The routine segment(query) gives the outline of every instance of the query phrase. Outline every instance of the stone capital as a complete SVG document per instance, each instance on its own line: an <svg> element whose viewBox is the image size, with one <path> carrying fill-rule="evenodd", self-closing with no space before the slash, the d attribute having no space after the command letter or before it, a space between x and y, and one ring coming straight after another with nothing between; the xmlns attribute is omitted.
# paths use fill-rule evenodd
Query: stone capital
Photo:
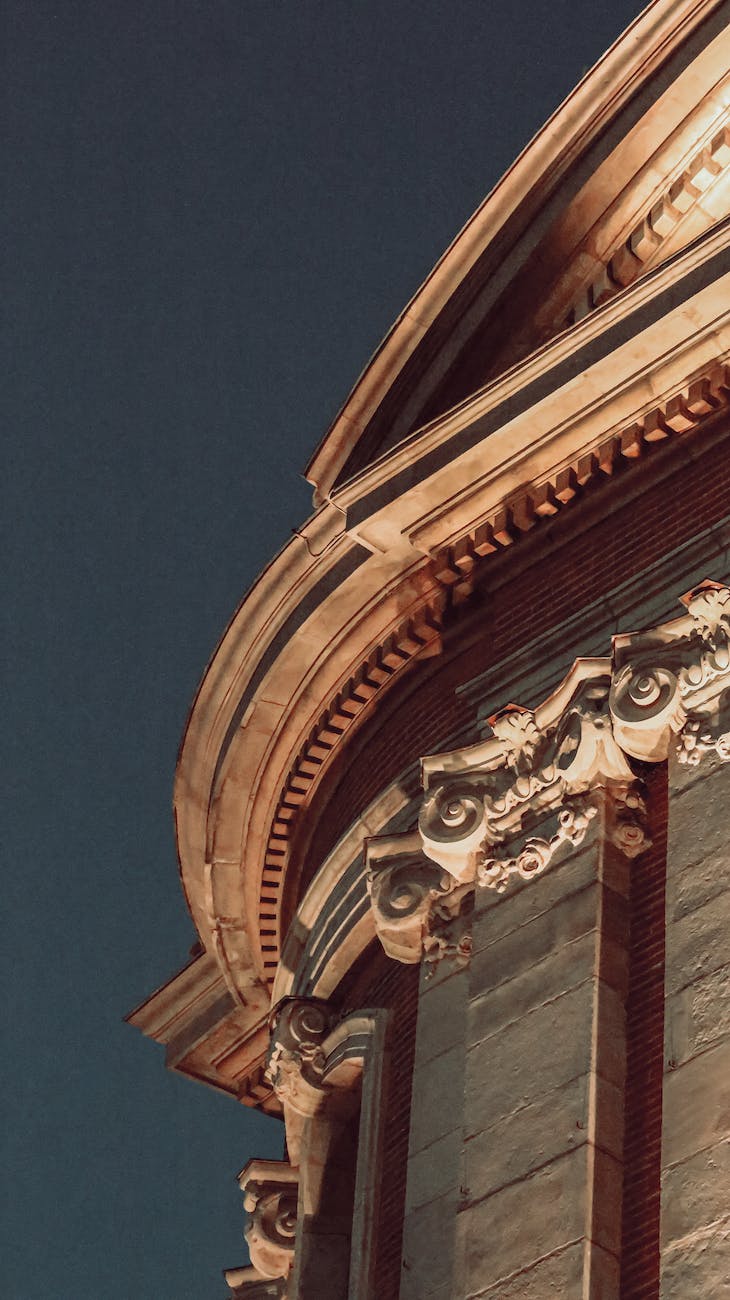
<svg viewBox="0 0 730 1300"><path fill-rule="evenodd" d="M547 869L558 854L581 844L603 798L602 831L628 860L649 848L642 794L631 761L661 762L676 748L680 762L692 766L710 753L722 762L730 761L730 732L717 720L726 716L730 694L730 588L707 578L680 598L685 614L656 628L614 637L611 658L578 659L552 696L533 709L509 702L489 718L492 736L474 745L421 759L424 794L416 832L370 840L367 846L368 884L376 930L387 953L399 961L437 960L444 954L461 961L468 960L468 927L450 927L476 883L504 892L513 878L529 879Z"/></svg>

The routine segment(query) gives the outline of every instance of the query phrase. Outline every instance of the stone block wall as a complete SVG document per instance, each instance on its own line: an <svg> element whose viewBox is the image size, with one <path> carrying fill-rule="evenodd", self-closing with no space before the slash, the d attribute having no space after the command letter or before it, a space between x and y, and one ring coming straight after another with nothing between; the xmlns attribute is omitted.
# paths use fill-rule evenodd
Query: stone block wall
<svg viewBox="0 0 730 1300"><path fill-rule="evenodd" d="M683 764L674 758L670 763L666 952L666 1028L662 1157L661 1300L682 1300L694 1294L712 1297L730 1295L730 763L706 756L697 764ZM725 730L730 721L724 709Z"/></svg>
<svg viewBox="0 0 730 1300"><path fill-rule="evenodd" d="M447 1300L451 1296L457 1250L456 1229L458 1209L463 1192L463 1108L467 1026L468 972L443 963L434 974L427 969L421 974L412 1101L412 1119L409 1145L401 1300Z"/></svg>

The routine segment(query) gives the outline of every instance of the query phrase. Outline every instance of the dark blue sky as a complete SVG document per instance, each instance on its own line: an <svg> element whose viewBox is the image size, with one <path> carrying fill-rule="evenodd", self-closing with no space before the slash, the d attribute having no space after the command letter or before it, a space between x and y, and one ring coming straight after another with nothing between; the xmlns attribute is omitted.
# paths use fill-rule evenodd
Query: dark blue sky
<svg viewBox="0 0 730 1300"><path fill-rule="evenodd" d="M579 77L639 10L636 3L587 4L569 0L65 0L5 0L3 37L4 355L7 366L3 444L5 592L2 604L8 707L2 738L5 755L3 997L4 1041L3 1259L0 1289L6 1300L223 1300L221 1270L244 1262L241 1202L233 1176L251 1154L278 1154L280 1127L164 1070L161 1051L122 1023L122 1015L184 964L194 937L177 879L170 792L178 741L198 680L229 617L260 568L310 510L310 490L298 474L379 339L477 203Z"/></svg>

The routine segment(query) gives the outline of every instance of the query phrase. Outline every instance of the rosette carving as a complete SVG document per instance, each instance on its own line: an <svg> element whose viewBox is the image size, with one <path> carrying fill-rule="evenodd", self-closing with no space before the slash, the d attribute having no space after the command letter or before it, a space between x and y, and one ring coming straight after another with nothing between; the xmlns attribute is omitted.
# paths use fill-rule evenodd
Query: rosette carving
<svg viewBox="0 0 730 1300"><path fill-rule="evenodd" d="M429 858L441 865L459 884L473 879L478 855L487 833L487 813L484 798L471 786L456 783L441 786L426 795L419 818L419 828L425 851Z"/></svg>
<svg viewBox="0 0 730 1300"><path fill-rule="evenodd" d="M617 795L610 804L609 819L609 836L612 841L627 858L633 859L650 847L652 842L646 829L646 803L636 787Z"/></svg>
<svg viewBox="0 0 730 1300"><path fill-rule="evenodd" d="M370 867L367 880L377 933L388 955L404 963L414 963L420 960L432 901L449 888L449 878L439 867L420 856L377 862Z"/></svg>
<svg viewBox="0 0 730 1300"><path fill-rule="evenodd" d="M550 838L538 837L528 838L519 852L513 856L499 856L485 855L478 868L477 877L480 884L499 893L504 892L512 875L516 875L525 880L529 880L545 871L558 850L565 842L577 847L584 839L591 821L596 816L597 808L583 800L571 802L557 813L557 830Z"/></svg>
<svg viewBox="0 0 730 1300"><path fill-rule="evenodd" d="M678 760L681 764L693 767L698 765L706 755L713 754L723 763L730 762L730 731L715 736L704 718L697 716L690 716L678 738L677 749Z"/></svg>
<svg viewBox="0 0 730 1300"><path fill-rule="evenodd" d="M630 662L615 674L610 691L609 703L615 739L627 753L638 759L655 762L667 758L673 737L682 727L685 717L678 677L670 668L654 665L637 666Z"/></svg>
<svg viewBox="0 0 730 1300"><path fill-rule="evenodd" d="M264 1279L286 1278L293 1263L297 1218L298 1192L298 1174L286 1162L254 1160L246 1166L239 1179L244 1196L244 1207L249 1217L244 1232L253 1266Z"/></svg>

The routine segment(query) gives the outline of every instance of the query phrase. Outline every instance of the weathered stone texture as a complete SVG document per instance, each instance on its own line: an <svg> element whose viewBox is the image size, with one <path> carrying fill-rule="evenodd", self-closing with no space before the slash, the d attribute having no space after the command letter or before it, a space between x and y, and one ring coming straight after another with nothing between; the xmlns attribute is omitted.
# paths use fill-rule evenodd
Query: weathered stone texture
<svg viewBox="0 0 730 1300"><path fill-rule="evenodd" d="M532 1262L586 1237L588 1226L592 1226L592 1239L614 1256L619 1251L619 1226L613 1213L603 1214L597 1201L593 1215L588 1179L600 1180L602 1205L613 1206L620 1197L621 1168L618 1162L585 1143L577 1150L553 1161L524 1180L511 1184L480 1202L462 1211L467 1227L467 1268L470 1279L479 1279L482 1287L507 1277Z"/></svg>
<svg viewBox="0 0 730 1300"><path fill-rule="evenodd" d="M665 1170L662 1179L663 1194L662 1245L675 1243L692 1236L718 1220L727 1210L727 1190L730 1185L730 1141L724 1140Z"/></svg>
<svg viewBox="0 0 730 1300"><path fill-rule="evenodd" d="M730 1214L665 1249L662 1261L661 1286L662 1300L685 1300L698 1294L698 1282L702 1288L701 1296L711 1298L730 1295Z"/></svg>
<svg viewBox="0 0 730 1300"><path fill-rule="evenodd" d="M412 1120L409 1147L408 1174L403 1245L401 1300L445 1300L450 1296L455 1264L455 1231L462 1178L464 1067L468 980L466 970L456 971L445 962L431 979L421 978L416 1041Z"/></svg>
<svg viewBox="0 0 730 1300"><path fill-rule="evenodd" d="M471 1137L492 1126L500 1116L506 1116L591 1069L592 1025L595 989L593 980L587 977L583 983L537 1008L471 1048L467 1057L465 1137ZM624 1007L613 990L604 989L604 1007L612 1026L614 1043L606 1042L605 1061L608 1081L620 1087L623 1083L624 1065L620 1051Z"/></svg>
<svg viewBox="0 0 730 1300"><path fill-rule="evenodd" d="M622 1157L622 1092L594 1075L584 1075L540 1098L535 1104L522 1108L501 1122L496 1129L489 1129L465 1143L465 1177L464 1194L471 1203L481 1200L503 1187L516 1183L561 1157L577 1150L585 1144L591 1117L591 1108L598 1106L607 1120L602 1129L603 1146L616 1161ZM596 1088L603 1094L597 1104L595 1094Z"/></svg>
<svg viewBox="0 0 730 1300"><path fill-rule="evenodd" d="M668 856L666 962L666 1028L662 1163L662 1300L675 1300L694 1293L719 1297L730 1292L727 1213L730 1202L730 972L727 941L730 934L730 848L727 837L730 802L730 766L706 758L688 771L680 763L670 763L670 807Z"/></svg>
<svg viewBox="0 0 730 1300"><path fill-rule="evenodd" d="M478 890L467 1024L463 1194L459 1230L463 1260L458 1295L501 1297L592 1296L614 1300L617 1290L623 1143L623 1101L628 930L625 868L604 851L599 818L587 844L558 861L552 870L495 903ZM601 878L605 870L616 890Z"/></svg>
<svg viewBox="0 0 730 1300"><path fill-rule="evenodd" d="M665 1125L663 1140L663 1163L666 1170L697 1153L709 1149L726 1136L730 1117L730 1041L725 1041L696 1057L677 1069L668 1073L665 1080L665 1113L670 1122ZM672 1211L667 1209L667 1223L672 1218Z"/></svg>
<svg viewBox="0 0 730 1300"><path fill-rule="evenodd" d="M487 1300L561 1300L565 1295L580 1295L585 1269L585 1245L579 1242L567 1246L507 1278L469 1295L469 1300L476 1300L482 1296ZM586 1300L611 1300L617 1294L617 1263L613 1256L592 1245L591 1250L590 1282L584 1293Z"/></svg>

